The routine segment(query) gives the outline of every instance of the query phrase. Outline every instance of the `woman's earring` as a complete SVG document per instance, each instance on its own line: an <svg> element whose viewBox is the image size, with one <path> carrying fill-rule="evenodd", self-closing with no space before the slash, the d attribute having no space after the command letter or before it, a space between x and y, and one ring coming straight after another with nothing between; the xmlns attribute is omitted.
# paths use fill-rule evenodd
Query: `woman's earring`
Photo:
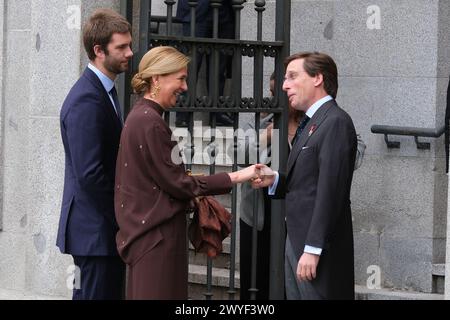
<svg viewBox="0 0 450 320"><path fill-rule="evenodd" d="M161 89L161 88L158 83L154 83L156 84L152 87L150 95L152 99L154 99L158 96Z"/></svg>

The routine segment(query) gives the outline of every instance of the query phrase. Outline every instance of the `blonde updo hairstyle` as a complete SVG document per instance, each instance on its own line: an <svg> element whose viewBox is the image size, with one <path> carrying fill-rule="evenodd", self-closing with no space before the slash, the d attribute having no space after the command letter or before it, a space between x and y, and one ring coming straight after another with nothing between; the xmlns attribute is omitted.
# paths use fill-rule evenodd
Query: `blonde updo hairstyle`
<svg viewBox="0 0 450 320"><path fill-rule="evenodd" d="M187 66L190 60L189 58L173 47L169 46L160 46L151 49L144 55L139 64L139 71L133 78L131 82L132 87L135 93L140 94L147 92L151 88L152 82L152 77L159 75L167 75L178 71Z"/></svg>

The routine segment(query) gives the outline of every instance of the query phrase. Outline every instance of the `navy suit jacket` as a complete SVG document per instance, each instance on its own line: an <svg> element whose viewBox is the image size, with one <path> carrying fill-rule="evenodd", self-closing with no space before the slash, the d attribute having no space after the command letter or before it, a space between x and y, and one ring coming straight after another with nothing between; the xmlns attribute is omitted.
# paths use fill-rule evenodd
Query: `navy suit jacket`
<svg viewBox="0 0 450 320"><path fill-rule="evenodd" d="M94 72L87 68L83 74L70 91L63 104L60 115L60 124L65 153L65 171L64 188L59 226L57 238L57 245L62 252L78 256L100 256L117 255L115 238L118 228L115 218L114 205L114 187L116 162L122 126L109 97L98 77Z"/></svg>

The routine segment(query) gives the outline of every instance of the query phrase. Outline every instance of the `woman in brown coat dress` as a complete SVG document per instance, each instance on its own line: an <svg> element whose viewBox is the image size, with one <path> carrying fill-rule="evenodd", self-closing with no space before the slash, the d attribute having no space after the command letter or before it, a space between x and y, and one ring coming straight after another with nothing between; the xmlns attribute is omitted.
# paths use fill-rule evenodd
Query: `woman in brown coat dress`
<svg viewBox="0 0 450 320"><path fill-rule="evenodd" d="M144 93L143 97L137 101L127 118L122 133L117 162L116 175L115 205L116 217L120 229L116 238L119 254L128 266L127 299L188 299L188 266L186 234L186 215L190 202L195 196L230 193L233 183L241 183L257 176L254 166L233 173L221 173L209 176L195 177L187 175L179 154L177 143L172 140L172 132L162 117L163 111L175 105L178 95L187 90L186 78L189 58L171 47L158 47L149 51L142 59L139 66L139 71L132 80L132 86L136 93Z"/></svg>

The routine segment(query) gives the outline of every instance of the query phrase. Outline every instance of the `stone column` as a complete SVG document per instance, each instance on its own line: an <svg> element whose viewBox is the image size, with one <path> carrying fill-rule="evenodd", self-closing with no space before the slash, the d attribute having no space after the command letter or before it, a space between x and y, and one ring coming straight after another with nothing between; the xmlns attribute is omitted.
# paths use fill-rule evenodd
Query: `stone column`
<svg viewBox="0 0 450 320"><path fill-rule="evenodd" d="M4 25L6 20L4 8L5 5L4 0L0 0L0 230L2 229L3 209L3 151L4 147L3 140L4 118L3 111L4 113L4 87L3 83L4 75L4 53L5 49L4 38L4 31L5 33Z"/></svg>
<svg viewBox="0 0 450 320"><path fill-rule="evenodd" d="M4 11L2 23L4 28L3 49L3 59L4 63L2 74L3 85L2 96L3 111L2 122L4 126L2 135L3 141L2 151L3 155L3 228L0 234L0 287L6 289L25 290L25 270L27 234L28 205L28 172L27 168L28 150L28 123L30 92L30 65L31 7L32 0L19 0L17 1L4 1L2 6Z"/></svg>

